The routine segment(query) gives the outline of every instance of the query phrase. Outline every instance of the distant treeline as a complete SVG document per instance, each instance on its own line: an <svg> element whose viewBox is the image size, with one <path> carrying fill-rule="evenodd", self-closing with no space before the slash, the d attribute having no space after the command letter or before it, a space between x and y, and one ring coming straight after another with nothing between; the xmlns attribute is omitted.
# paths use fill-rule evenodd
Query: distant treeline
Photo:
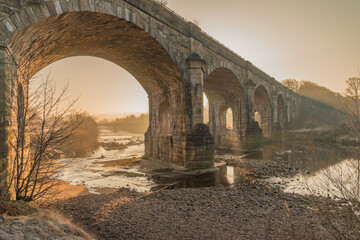
<svg viewBox="0 0 360 240"><path fill-rule="evenodd" d="M303 99L301 102L299 112L299 117L296 122L297 127L308 127L310 128L324 126L336 126L343 123L345 119L345 114L344 110L346 105L351 104L350 99L341 94L334 92L325 87L309 81L298 81L294 79L288 79L281 82L286 86L293 91L305 97Z"/></svg>
<svg viewBox="0 0 360 240"><path fill-rule="evenodd" d="M312 99L338 109L342 110L344 109L344 105L348 103L349 99L345 97L341 94L336 92L334 92L327 88L319 85L310 81L298 81L294 79L287 79L282 82L283 84L295 92L301 95Z"/></svg>
<svg viewBox="0 0 360 240"><path fill-rule="evenodd" d="M69 143L61 148L61 151L68 157L84 157L88 156L97 148L98 144L98 125L94 117L85 112L77 113L78 117L74 120L73 124L77 127L75 132Z"/></svg>
<svg viewBox="0 0 360 240"><path fill-rule="evenodd" d="M142 114L138 116L135 116L134 114L126 116L127 117L121 118L115 118L117 119L111 121L107 119L104 119L98 122L100 126L105 127L105 128L116 132L119 131L125 131L135 133L145 133L148 127L149 123L149 115L147 112L146 114Z"/></svg>
<svg viewBox="0 0 360 240"><path fill-rule="evenodd" d="M56 146L51 154L54 159L66 157L68 158L85 157L91 155L94 150L98 147L98 125L94 117L85 112L80 112L78 113L73 113L68 115L62 119L57 124L61 130L57 130L65 132L67 124L68 125L75 128L69 137L64 143L60 145L56 145ZM33 129L41 129L41 124L43 123L40 117L36 116L31 119L30 122ZM36 133L34 134L30 134L30 144L31 148L35 150L38 140L40 133Z"/></svg>

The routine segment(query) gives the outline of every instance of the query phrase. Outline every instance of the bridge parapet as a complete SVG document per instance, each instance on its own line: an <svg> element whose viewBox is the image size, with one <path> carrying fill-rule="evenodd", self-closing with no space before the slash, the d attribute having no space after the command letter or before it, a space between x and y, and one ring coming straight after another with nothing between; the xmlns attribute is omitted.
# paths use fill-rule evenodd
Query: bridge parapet
<svg viewBox="0 0 360 240"><path fill-rule="evenodd" d="M250 71L257 76L270 84L274 84L278 88L283 90L288 89L275 79L249 61L248 61L232 50L220 42L190 21L187 20L169 8L155 0L146 1L130 0L124 0L124 1L141 9L159 20L168 26L173 28L179 32L195 39L203 44L203 46L208 48L237 65ZM159 18L158 13L161 12L161 16Z"/></svg>

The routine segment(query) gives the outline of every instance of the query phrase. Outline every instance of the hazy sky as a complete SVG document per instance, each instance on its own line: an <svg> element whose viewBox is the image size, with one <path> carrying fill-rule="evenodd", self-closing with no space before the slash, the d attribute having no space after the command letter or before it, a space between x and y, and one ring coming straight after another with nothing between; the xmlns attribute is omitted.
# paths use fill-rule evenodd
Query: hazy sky
<svg viewBox="0 0 360 240"><path fill-rule="evenodd" d="M168 6L188 20L198 19L200 23L200 27L209 34L270 75L280 81L290 77L299 80L309 80L325 86L334 91L342 92L345 87L344 81L350 77L357 76L357 69L360 65L360 0L211 0L168 0ZM71 92L74 96L81 94L78 106L92 113L133 112L148 112L148 106L146 93L132 76L112 63L96 58L77 57L63 60L50 65L52 76L60 86L64 84L69 80ZM46 67L45 72L50 70Z"/></svg>

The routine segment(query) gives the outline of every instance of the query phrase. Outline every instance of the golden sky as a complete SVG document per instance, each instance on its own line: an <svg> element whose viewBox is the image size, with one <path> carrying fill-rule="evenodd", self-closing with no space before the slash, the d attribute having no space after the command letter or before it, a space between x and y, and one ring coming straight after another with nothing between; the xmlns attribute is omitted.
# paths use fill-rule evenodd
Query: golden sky
<svg viewBox="0 0 360 240"><path fill-rule="evenodd" d="M334 91L342 92L345 87L344 81L348 78L358 75L357 70L360 66L360 0L210 0L168 0L168 7L172 9L189 20L197 19L200 23L200 27L209 34L270 75L280 81L289 78L312 81L325 86ZM60 87L69 81L72 95L76 96L81 95L78 105L92 113L148 112L148 106L146 93L132 76L118 66L101 59L85 57L76 57L59 61L44 69L43 72L48 72L50 68L52 77Z"/></svg>

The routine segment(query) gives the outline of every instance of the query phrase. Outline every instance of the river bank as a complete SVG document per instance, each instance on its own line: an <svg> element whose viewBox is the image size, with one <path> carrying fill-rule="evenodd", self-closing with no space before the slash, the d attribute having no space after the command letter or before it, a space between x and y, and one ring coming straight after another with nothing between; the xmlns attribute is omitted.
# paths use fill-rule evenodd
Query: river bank
<svg viewBox="0 0 360 240"><path fill-rule="evenodd" d="M148 194L121 189L117 193L81 196L57 203L52 206L79 224L98 239L331 239L331 235L321 224L323 216L317 211L313 199L298 195L284 193L279 189L266 184L240 185L232 188L222 187L216 187L166 190Z"/></svg>
<svg viewBox="0 0 360 240"><path fill-rule="evenodd" d="M332 217L345 222L348 216L334 214L339 207L337 202L330 199L310 195L306 196L283 191L284 183L270 183L265 180L275 177L293 177L300 173L309 174L313 171L317 171L322 160L313 161L306 149L312 145L298 144L296 148L291 150L280 151L284 146L270 146L263 151L254 153L218 152L216 159L216 165L220 168L225 165L227 173L219 176L215 173L207 172L185 179L180 176L175 180L181 182L148 192L138 192L123 188L108 194L89 194L64 200L50 206L74 221L98 239L332 239L333 235L327 230L328 224L323 224L329 216L320 211L321 206L330 206L334 213ZM318 147L313 156L320 154L327 159L332 153ZM164 169L158 173L172 178L176 175L175 172ZM237 177L243 181L236 181ZM222 176L226 181L221 181Z"/></svg>
<svg viewBox="0 0 360 240"><path fill-rule="evenodd" d="M263 152L253 152L216 151L216 168L206 171L187 171L175 170L163 165L157 165L149 160L142 160L137 158L141 153L138 145L120 150L102 150L90 159L80 159L63 174L70 181L62 183L70 188L74 187L70 198L57 199L47 202L48 208L54 209L78 224L97 239L330 239L334 236L327 231L325 221L327 216L321 210L321 206L331 206L331 211L336 212L339 206L337 201L313 195L303 195L283 191L287 184L283 179L296 178L292 182L300 186L295 180L299 174L312 176L327 166L334 165L344 160L347 154L342 147L315 144L311 141L305 140L264 145ZM333 217L344 222L348 216L333 214ZM123 188L119 183L124 181L128 184ZM102 183L98 188L94 181ZM268 181L275 178L279 180L275 182ZM126 138L128 142L132 138ZM130 159L128 153L132 154Z"/></svg>

